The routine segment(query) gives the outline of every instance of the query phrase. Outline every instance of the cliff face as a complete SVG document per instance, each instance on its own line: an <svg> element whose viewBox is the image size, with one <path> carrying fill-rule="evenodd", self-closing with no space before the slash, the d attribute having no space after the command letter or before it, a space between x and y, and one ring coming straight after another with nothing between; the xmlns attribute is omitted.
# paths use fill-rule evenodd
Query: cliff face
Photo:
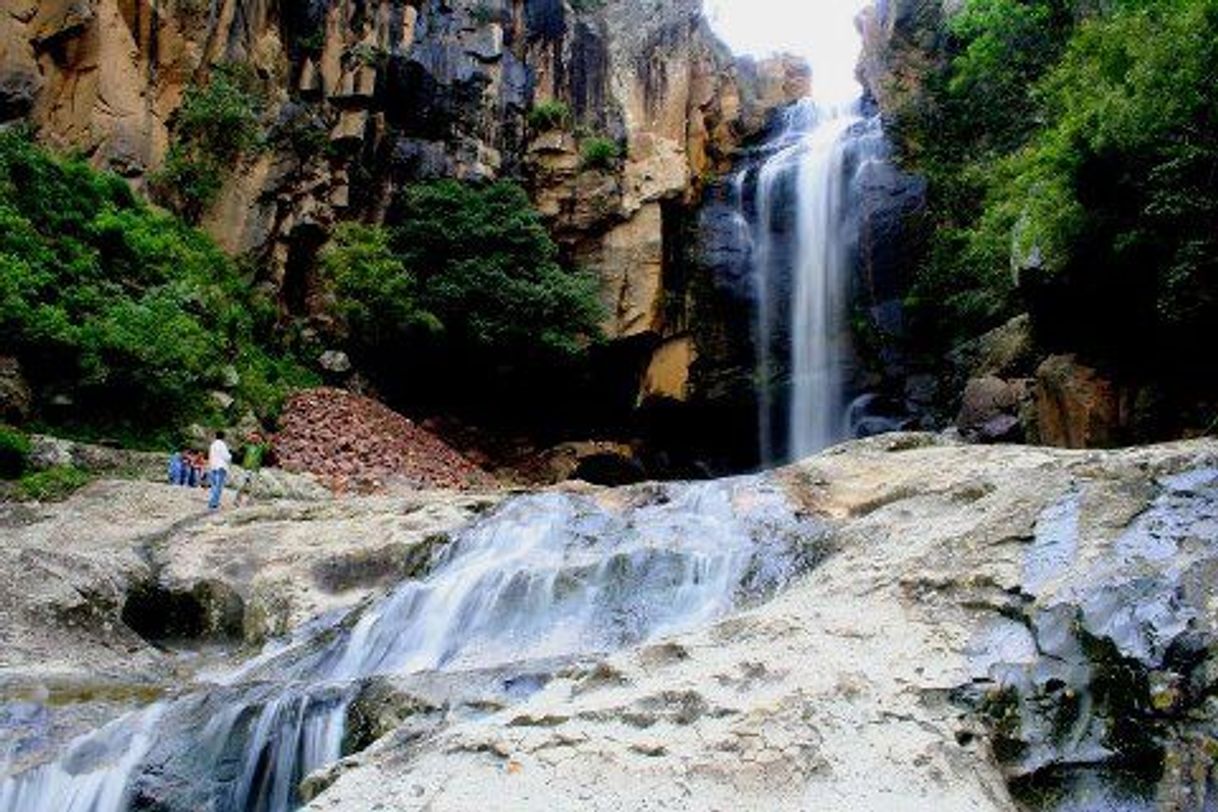
<svg viewBox="0 0 1218 812"><path fill-rule="evenodd" d="M318 290L312 261L337 220L383 218L394 190L413 181L443 177L468 179L517 178L526 184L568 258L599 273L608 312L606 331L614 339L651 336L643 345L660 354L646 386L680 396L692 357L658 341L679 331L665 270L679 213L697 199L703 178L728 166L735 146L763 128L768 111L807 92L807 68L794 62L740 63L719 44L700 17L700 1L611 0L605 4L551 0L301 0L18 0L0 15L0 120L29 119L51 146L87 152L96 165L115 170L140 187L165 159L184 92L217 65L236 62L252 68L270 98L262 119L268 147L243 161L204 218L204 225L229 251L265 257L285 310L299 316L315 311ZM590 137L615 141L622 156L606 168L585 168L580 145ZM564 126L542 131L529 125L528 110L553 100L571 111Z"/></svg>

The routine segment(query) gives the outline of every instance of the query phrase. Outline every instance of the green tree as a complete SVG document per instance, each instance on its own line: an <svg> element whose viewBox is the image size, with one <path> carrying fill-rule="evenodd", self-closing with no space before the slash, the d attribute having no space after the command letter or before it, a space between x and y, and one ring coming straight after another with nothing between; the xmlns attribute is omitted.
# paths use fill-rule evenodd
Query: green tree
<svg viewBox="0 0 1218 812"><path fill-rule="evenodd" d="M182 103L174 117L174 139L163 166L151 177L151 187L159 201L190 222L197 222L215 201L229 172L241 159L261 146L264 138L260 120L263 103L256 78L247 66L232 63L216 66L203 84L191 85L185 92Z"/></svg>
<svg viewBox="0 0 1218 812"><path fill-rule="evenodd" d="M565 268L557 262L557 249L522 187L506 181L480 187L449 180L408 187L398 201L394 244L404 264L418 281L418 303L442 322L452 346L464 352L524 361L579 354L597 337L602 314L594 276Z"/></svg>
<svg viewBox="0 0 1218 812"><path fill-rule="evenodd" d="M331 242L321 254L321 266L336 295L336 310L345 321L355 348L363 355L369 356L396 346L409 347L410 339L423 333L437 333L443 328L436 318L419 307L416 279L390 245L390 233L382 227L345 222L336 229Z"/></svg>

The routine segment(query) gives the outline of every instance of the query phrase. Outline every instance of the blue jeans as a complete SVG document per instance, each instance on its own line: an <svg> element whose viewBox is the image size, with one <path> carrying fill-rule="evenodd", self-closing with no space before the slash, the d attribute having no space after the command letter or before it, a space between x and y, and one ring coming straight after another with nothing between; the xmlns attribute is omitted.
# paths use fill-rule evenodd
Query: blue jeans
<svg viewBox="0 0 1218 812"><path fill-rule="evenodd" d="M221 497L228 471L224 469L218 469L210 472L211 486L211 497L209 503L209 508L213 510L218 509L220 505Z"/></svg>

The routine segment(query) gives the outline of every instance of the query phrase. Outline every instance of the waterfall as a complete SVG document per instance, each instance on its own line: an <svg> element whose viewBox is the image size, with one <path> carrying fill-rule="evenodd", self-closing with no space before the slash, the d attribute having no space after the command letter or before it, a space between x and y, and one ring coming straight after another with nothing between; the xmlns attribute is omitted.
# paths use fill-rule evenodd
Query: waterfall
<svg viewBox="0 0 1218 812"><path fill-rule="evenodd" d="M551 493L518 497L477 523L436 554L428 577L403 583L381 599L346 616L316 623L235 669L200 677L193 691L122 718L71 743L59 760L19 771L0 762L0 808L6 812L120 812L129 808L211 809L215 812L286 812L300 805L299 786L306 775L343 757L348 710L370 678L418 673L460 673L607 652L706 623L742 603L767 596L815 559L819 527L801 516L780 489L752 478L689 485L651 486L619 492L602 502L591 496Z"/></svg>
<svg viewBox="0 0 1218 812"><path fill-rule="evenodd" d="M847 375L853 361L849 317L850 286L856 262L859 225L859 177L869 161L880 159L884 146L878 120L863 116L861 100L831 105L807 98L783 110L775 136L755 150L732 182L740 219L750 224L748 240L754 289L756 366L760 460L764 466L812 454L849 436ZM784 398L775 398L784 368L790 381ZM786 415L774 415L778 403L786 404Z"/></svg>

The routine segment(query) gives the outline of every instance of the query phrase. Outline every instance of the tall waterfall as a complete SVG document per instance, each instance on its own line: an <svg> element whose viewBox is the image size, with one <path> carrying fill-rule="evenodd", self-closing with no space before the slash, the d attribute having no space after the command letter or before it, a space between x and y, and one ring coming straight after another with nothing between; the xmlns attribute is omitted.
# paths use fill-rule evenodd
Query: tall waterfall
<svg viewBox="0 0 1218 812"><path fill-rule="evenodd" d="M848 433L846 378L852 359L849 317L849 295L858 239L858 176L867 161L877 159L884 148L877 122L862 116L860 100L831 106L808 97L785 110L775 136L757 150L759 159L743 169L734 181L741 220L748 224L756 305L755 336L759 398L759 445L763 464L806 456L845 438ZM785 368L791 382L784 397L774 398ZM785 415L774 415L777 404L786 404Z"/></svg>
<svg viewBox="0 0 1218 812"><path fill-rule="evenodd" d="M0 745L0 809L4 812L120 812L132 808L208 809L217 812L287 812L302 803L298 788L306 775L344 756L347 711L371 678L424 673L451 675L605 652L706 623L743 602L767 596L813 559L820 530L814 521L801 517L781 489L747 478L691 485L653 486L620 492L607 505L590 496L549 493L513 499L437 553L428 577L404 583L371 605L304 630L234 670L202 677L192 691L121 718L71 743L57 761L19 768L6 758Z"/></svg>

